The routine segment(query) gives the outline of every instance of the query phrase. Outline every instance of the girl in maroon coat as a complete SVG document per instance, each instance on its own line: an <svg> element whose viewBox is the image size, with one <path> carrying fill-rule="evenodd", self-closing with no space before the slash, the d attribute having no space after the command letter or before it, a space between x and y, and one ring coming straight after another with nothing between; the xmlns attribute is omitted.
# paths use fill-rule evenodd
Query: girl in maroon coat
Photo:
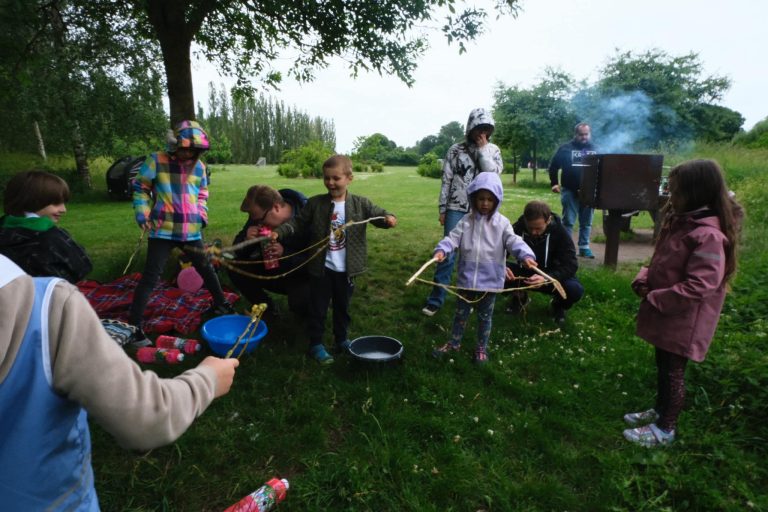
<svg viewBox="0 0 768 512"><path fill-rule="evenodd" d="M649 410L626 414L623 418L628 425L635 427L624 431L624 437L630 441L649 447L671 443L674 439L677 420L683 406L685 396L684 377L687 360L703 362L716 328L726 292L726 285L736 269L735 254L741 209L729 196L719 164L710 160L694 160L683 163L672 169L669 175L670 197L662 229L649 266L641 269L632 284L633 291L642 298L637 319L637 335L655 346L657 373L657 397L655 406Z"/></svg>

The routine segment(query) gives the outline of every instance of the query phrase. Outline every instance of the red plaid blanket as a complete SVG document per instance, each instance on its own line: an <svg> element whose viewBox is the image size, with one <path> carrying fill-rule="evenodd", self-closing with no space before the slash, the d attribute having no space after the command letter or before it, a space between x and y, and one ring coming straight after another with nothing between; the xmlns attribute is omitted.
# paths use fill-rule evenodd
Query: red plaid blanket
<svg viewBox="0 0 768 512"><path fill-rule="evenodd" d="M182 334L191 334L199 328L202 320L202 315L212 304L212 296L204 287L195 293L185 292L162 280L155 287L145 310L143 328L146 332L161 333L174 330ZM127 321L134 290L141 276L141 273L134 273L105 284L88 280L76 283L78 287L88 300L100 318L106 318ZM224 295L231 304L239 298L237 294L225 290Z"/></svg>

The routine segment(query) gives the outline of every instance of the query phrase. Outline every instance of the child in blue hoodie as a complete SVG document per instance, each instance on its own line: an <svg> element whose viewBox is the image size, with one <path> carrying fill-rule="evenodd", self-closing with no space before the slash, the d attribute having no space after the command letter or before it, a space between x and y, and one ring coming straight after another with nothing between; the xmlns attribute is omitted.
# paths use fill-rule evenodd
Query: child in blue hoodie
<svg viewBox="0 0 768 512"><path fill-rule="evenodd" d="M503 188L499 176L494 173L481 173L468 185L467 192L470 200L471 210L435 248L434 256L440 262L451 252L459 250L459 259L457 285L461 290L461 296L466 300L458 300L450 342L433 349L433 355L438 358L459 350L468 317L473 306L478 310L478 339L473 360L481 365L488 361L487 347L492 325L492 316L497 292L503 289L506 273L506 263L507 253L511 254L525 267L529 268L537 266L534 254L520 236L516 235L509 220L497 211L503 199Z"/></svg>

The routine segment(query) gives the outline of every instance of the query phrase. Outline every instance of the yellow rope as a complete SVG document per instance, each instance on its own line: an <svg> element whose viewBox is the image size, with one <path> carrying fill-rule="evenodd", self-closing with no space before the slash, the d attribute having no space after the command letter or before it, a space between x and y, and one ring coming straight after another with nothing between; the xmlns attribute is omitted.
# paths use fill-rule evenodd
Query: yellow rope
<svg viewBox="0 0 768 512"><path fill-rule="evenodd" d="M442 288L447 292L454 295L471 304L478 302L488 293L497 293L497 294L517 291L521 291L538 288L551 283L547 281L531 285L511 288L497 289L478 289L438 283L417 277L414 279L422 283ZM462 291L483 292L483 296L476 300L470 300L462 296L461 294L454 290Z"/></svg>
<svg viewBox="0 0 768 512"><path fill-rule="evenodd" d="M329 242L330 235L299 251L275 259L285 259L307 251L319 246L315 253L306 260L292 269L282 274L265 276L248 272L239 268L234 264L251 264L264 263L264 260L259 261L249 260L229 260L223 257L222 253L231 251L233 247L243 247L249 245L258 241L271 240L271 237L261 237L250 240L247 240L248 244L243 243L227 248L217 248L213 246L201 251L202 250L192 247L186 247L184 249L211 255L211 258L217 261L224 267L237 273L254 279L265 280L273 280L282 278L296 271L306 265L323 251ZM338 239L341 232L347 228L356 225L365 224L375 220L386 219L385 215L371 218L360 221L351 221L346 223L335 230L334 233Z"/></svg>
<svg viewBox="0 0 768 512"><path fill-rule="evenodd" d="M239 359L245 353L251 338L255 334L262 316L267 309L267 305L263 303L257 305L253 305L251 309L250 321L246 327L226 354L224 358L230 358L238 345L245 336L246 341L236 358Z"/></svg>
<svg viewBox="0 0 768 512"><path fill-rule="evenodd" d="M260 275L248 272L232 264L233 263L225 259L218 260L220 263L229 270L233 271L237 273L254 279L267 280L273 280L282 278L298 270L308 264L310 261L323 252L326 246L322 246L312 255L303 262L292 269L284 273L276 275Z"/></svg>
<svg viewBox="0 0 768 512"><path fill-rule="evenodd" d="M322 244L326 244L330 238L329 236L305 248L290 254L282 256L278 258L272 258L269 260L239 260L229 259L223 256L222 259L230 263L239 265L262 264L266 262L266 261L281 260L293 257L308 251Z"/></svg>
<svg viewBox="0 0 768 512"><path fill-rule="evenodd" d="M545 281L535 284L521 287L498 289L480 289L461 287L434 282L420 278L419 275L425 271L427 267L438 260L434 257L422 265L419 269L406 283L406 286L410 285L414 280L423 283L439 287L470 304L476 303L483 299L487 293L505 293L538 288L545 285L552 284L564 300L567 297L565 291L559 281L553 278L536 267L531 267L532 270L545 278ZM464 291L483 292L482 296L475 300L470 300L453 290ZM514 278L518 280L523 278Z"/></svg>

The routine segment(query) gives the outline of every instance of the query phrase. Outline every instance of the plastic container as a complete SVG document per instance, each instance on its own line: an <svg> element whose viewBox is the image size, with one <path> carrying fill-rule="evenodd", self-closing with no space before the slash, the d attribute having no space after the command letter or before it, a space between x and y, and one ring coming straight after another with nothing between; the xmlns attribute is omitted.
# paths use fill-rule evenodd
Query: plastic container
<svg viewBox="0 0 768 512"><path fill-rule="evenodd" d="M186 354L194 354L202 349L202 345L198 340L192 339L188 339L165 335L159 335L155 343L157 348L172 349L177 349L181 350Z"/></svg>
<svg viewBox="0 0 768 512"><path fill-rule="evenodd" d="M176 364L182 362L184 359L184 355L179 349L169 349L153 347L142 347L137 350L137 360L143 363L161 363Z"/></svg>
<svg viewBox="0 0 768 512"><path fill-rule="evenodd" d="M281 479L273 478L264 485L235 504L227 508L224 512L267 512L273 510L274 507L285 499L289 484L286 479Z"/></svg>
<svg viewBox="0 0 768 512"><path fill-rule="evenodd" d="M279 259L267 259L267 254L269 251L269 247L272 242L267 240L261 242L262 256L265 269L270 270L275 269L279 267ZM259 229L259 236L267 236L271 235L271 229L267 227L263 227Z"/></svg>
<svg viewBox="0 0 768 512"><path fill-rule="evenodd" d="M225 356L236 340L240 337L251 322L250 316L242 315L224 315L211 319L204 323L201 332L202 336L209 346L212 352L221 356ZM254 334L247 338L243 338L235 349L233 355L238 355L247 342L245 353L250 353L257 347L268 331L266 324L261 320L257 326Z"/></svg>

